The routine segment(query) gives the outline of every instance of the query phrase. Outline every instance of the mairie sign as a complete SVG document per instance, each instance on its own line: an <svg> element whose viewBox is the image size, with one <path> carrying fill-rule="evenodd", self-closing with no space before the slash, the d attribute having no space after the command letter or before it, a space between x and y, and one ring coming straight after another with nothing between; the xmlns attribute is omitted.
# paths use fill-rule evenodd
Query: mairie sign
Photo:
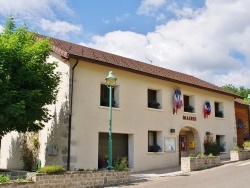
<svg viewBox="0 0 250 188"><path fill-rule="evenodd" d="M188 116L184 115L183 117L183 121L184 120L196 121L196 117L190 116Z"/></svg>

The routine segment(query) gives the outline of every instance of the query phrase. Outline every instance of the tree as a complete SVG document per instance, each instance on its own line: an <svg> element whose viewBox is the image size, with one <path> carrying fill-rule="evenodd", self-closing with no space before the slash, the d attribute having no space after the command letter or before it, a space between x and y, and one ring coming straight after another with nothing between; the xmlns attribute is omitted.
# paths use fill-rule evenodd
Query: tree
<svg viewBox="0 0 250 188"><path fill-rule="evenodd" d="M25 25L19 28L15 28L15 24L14 19L10 17L7 21L4 30L0 35L0 136L12 131L24 132L29 131L36 131L41 129L44 127L44 123L49 121L52 117L49 113L48 105L55 103L58 91L57 87L60 80L60 74L55 72L55 69L57 65L55 62L47 63L46 60L50 53L51 49L51 44L48 38L38 39L35 33L27 31L27 27Z"/></svg>
<svg viewBox="0 0 250 188"><path fill-rule="evenodd" d="M237 88L231 84L228 84L222 87L228 91L230 91L234 93L239 95L244 98L245 101L247 101L248 94L250 94L250 89L245 88L244 86L239 86L241 87Z"/></svg>

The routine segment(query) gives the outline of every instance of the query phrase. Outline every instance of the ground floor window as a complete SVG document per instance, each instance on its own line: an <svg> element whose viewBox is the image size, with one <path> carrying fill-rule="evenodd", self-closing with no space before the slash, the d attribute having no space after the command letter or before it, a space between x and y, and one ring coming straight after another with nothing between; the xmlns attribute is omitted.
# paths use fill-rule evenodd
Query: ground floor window
<svg viewBox="0 0 250 188"><path fill-rule="evenodd" d="M159 131L148 131L148 152L158 152L162 150L161 145L162 145L160 141L161 137L161 132Z"/></svg>
<svg viewBox="0 0 250 188"><path fill-rule="evenodd" d="M221 152L225 152L226 151L225 147L226 149L225 135L216 135L216 141L220 146L220 150Z"/></svg>
<svg viewBox="0 0 250 188"><path fill-rule="evenodd" d="M113 163L114 165L114 161L122 157L127 157L128 159L128 134L124 134L114 133L112 135L112 155ZM108 142L109 138L108 133L99 133L98 155L98 168L104 168L108 166Z"/></svg>

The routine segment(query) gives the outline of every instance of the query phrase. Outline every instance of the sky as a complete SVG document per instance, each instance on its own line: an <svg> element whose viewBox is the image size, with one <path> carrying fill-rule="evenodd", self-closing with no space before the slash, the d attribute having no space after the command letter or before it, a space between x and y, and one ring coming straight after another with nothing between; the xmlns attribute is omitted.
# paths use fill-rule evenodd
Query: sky
<svg viewBox="0 0 250 188"><path fill-rule="evenodd" d="M180 72L189 74L219 86L231 84L237 87L242 86L246 88L250 88L250 0L104 0L17 0L0 0L0 32L4 28L7 18L11 15L15 20L17 27L26 24L29 30L35 31L41 34L108 52Z"/></svg>

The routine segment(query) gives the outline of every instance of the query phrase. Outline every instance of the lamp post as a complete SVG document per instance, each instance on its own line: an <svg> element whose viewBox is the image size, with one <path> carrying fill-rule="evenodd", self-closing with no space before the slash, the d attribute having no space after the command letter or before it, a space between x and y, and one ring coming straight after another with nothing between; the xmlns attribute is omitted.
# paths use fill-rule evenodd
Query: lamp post
<svg viewBox="0 0 250 188"><path fill-rule="evenodd" d="M106 77L106 84L109 89L109 132L108 149L108 165L107 169L111 169L113 168L112 163L112 90L116 84L116 82L117 78L114 76L112 71L110 71L108 77Z"/></svg>

